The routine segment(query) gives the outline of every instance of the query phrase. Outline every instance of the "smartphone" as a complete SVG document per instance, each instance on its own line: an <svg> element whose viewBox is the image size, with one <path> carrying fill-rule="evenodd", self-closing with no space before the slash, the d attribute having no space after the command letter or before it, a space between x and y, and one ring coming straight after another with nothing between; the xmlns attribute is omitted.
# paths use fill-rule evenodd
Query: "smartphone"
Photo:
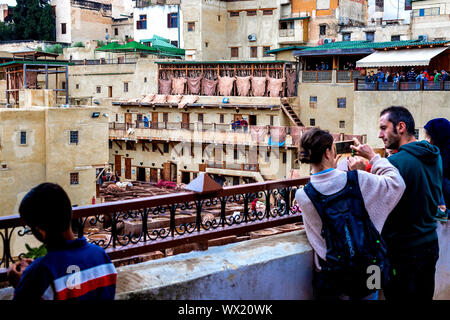
<svg viewBox="0 0 450 320"><path fill-rule="evenodd" d="M352 145L354 145L354 141L352 140L348 140L346 141L341 141L335 142L336 148L336 153L339 154L351 153L352 151L350 147Z"/></svg>

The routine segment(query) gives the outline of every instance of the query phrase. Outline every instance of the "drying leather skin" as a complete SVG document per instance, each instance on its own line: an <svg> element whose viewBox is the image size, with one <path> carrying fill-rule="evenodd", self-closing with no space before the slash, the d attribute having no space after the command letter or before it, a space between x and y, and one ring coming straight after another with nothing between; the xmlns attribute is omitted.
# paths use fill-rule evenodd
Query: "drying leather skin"
<svg viewBox="0 0 450 320"><path fill-rule="evenodd" d="M190 94L192 94L196 95L200 94L201 84L202 77L196 77L194 78L187 78L188 88Z"/></svg>
<svg viewBox="0 0 450 320"><path fill-rule="evenodd" d="M184 95L181 100L179 104L178 103L178 108L184 108L187 104L191 104L196 102L198 99L199 98L198 95Z"/></svg>
<svg viewBox="0 0 450 320"><path fill-rule="evenodd" d="M285 79L268 78L267 90L270 94L269 93L270 97L278 97L280 96L280 92L282 89L282 85L284 81L285 83Z"/></svg>
<svg viewBox="0 0 450 320"><path fill-rule="evenodd" d="M230 96L232 92L233 86L234 80L235 82L235 77L230 77L224 76L226 77L220 77L219 75L218 82L218 87L219 95L226 96Z"/></svg>
<svg viewBox="0 0 450 320"><path fill-rule="evenodd" d="M290 97L295 96L295 87L296 77L296 73L295 71L291 72L290 71L286 72L287 93L287 97L288 95Z"/></svg>
<svg viewBox="0 0 450 320"><path fill-rule="evenodd" d="M165 95L169 95L171 92L171 86L172 82L171 80L167 80L159 79L159 93Z"/></svg>
<svg viewBox="0 0 450 320"><path fill-rule="evenodd" d="M250 76L246 76L248 77L236 77L236 81L237 91L239 96L247 96L249 95L250 87Z"/></svg>
<svg viewBox="0 0 450 320"><path fill-rule="evenodd" d="M142 103L151 103L155 97L157 95L153 94L149 94L147 95L142 99L139 101Z"/></svg>
<svg viewBox="0 0 450 320"><path fill-rule="evenodd" d="M187 79L185 78L172 78L172 94L184 94L185 86Z"/></svg>
<svg viewBox="0 0 450 320"><path fill-rule="evenodd" d="M182 95L169 95L167 98L167 103L176 104L177 104L181 101L182 97Z"/></svg>
<svg viewBox="0 0 450 320"><path fill-rule="evenodd" d="M252 88L252 92L253 96L264 96L266 87L266 83L267 77L251 77Z"/></svg>
<svg viewBox="0 0 450 320"><path fill-rule="evenodd" d="M202 80L202 90L204 95L210 96L214 96L216 91L217 82L219 81L215 80L211 80L204 78Z"/></svg>
<svg viewBox="0 0 450 320"><path fill-rule="evenodd" d="M159 94L155 96L152 102L155 103L166 103L167 101L167 95L161 94Z"/></svg>

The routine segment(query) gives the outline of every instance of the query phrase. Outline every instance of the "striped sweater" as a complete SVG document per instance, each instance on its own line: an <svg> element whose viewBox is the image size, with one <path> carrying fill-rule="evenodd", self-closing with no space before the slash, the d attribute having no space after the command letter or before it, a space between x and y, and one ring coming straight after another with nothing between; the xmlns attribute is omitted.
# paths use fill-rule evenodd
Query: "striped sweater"
<svg viewBox="0 0 450 320"><path fill-rule="evenodd" d="M48 248L48 253L44 257L36 259L24 272L14 293L14 300L66 300L70 299L85 300L113 300L115 295L115 290L117 274L114 266L105 251L98 246L87 243L85 237L67 242L62 247L53 249Z"/></svg>

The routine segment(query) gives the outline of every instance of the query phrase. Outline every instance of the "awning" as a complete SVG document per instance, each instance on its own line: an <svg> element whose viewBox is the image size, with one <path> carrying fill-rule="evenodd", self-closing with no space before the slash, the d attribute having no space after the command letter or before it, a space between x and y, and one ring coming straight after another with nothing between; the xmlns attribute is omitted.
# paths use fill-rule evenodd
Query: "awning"
<svg viewBox="0 0 450 320"><path fill-rule="evenodd" d="M448 49L448 47L437 47L435 48L409 49L395 50L381 51L377 51L362 59L356 62L356 67L360 67L364 68L371 67L382 67L405 66L425 66L429 65L431 59L444 51Z"/></svg>

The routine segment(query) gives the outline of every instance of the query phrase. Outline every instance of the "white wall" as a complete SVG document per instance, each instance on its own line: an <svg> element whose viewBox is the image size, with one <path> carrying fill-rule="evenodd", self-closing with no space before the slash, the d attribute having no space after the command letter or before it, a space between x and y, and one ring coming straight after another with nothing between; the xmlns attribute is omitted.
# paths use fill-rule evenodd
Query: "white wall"
<svg viewBox="0 0 450 320"><path fill-rule="evenodd" d="M376 8L375 6L376 0L368 0L368 22L370 26L372 17L373 19L382 18L383 20L387 20L404 19L404 24L409 24L410 20L410 14L411 10L404 10L405 6L405 0L384 0L384 12L376 12Z"/></svg>
<svg viewBox="0 0 450 320"><path fill-rule="evenodd" d="M183 17L181 9L178 17L179 21L180 31L178 36L178 28L167 28L167 15L170 13L175 13L179 10L177 5L153 5L153 6L142 8L134 8L134 40L139 41L145 39L149 39L156 35L169 39L172 41L179 41L180 47L183 47ZM136 22L140 19L140 15L144 15L147 14L147 29L142 29L140 30L136 29Z"/></svg>

